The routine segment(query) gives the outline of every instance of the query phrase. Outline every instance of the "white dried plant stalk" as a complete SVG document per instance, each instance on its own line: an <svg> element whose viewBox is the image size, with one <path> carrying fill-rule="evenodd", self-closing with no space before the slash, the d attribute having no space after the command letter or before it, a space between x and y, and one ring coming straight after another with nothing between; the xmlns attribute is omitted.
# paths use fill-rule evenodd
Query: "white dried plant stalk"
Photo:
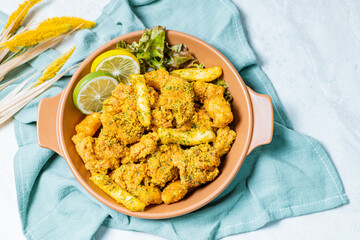
<svg viewBox="0 0 360 240"><path fill-rule="evenodd" d="M61 37L44 42L37 45L29 49L20 55L16 57L15 57L8 61L0 65L0 82L6 74L15 68L28 61L34 58L40 54L48 49L63 38L63 36L61 36Z"/></svg>
<svg viewBox="0 0 360 240"><path fill-rule="evenodd" d="M21 17L23 12L26 11L27 8L30 3L30 1L24 8L16 17L7 28L3 27L5 28L1 31L0 38L0 45L1 45L12 37L12 35L15 35L29 29L33 24L33 22L31 22L21 30L19 31L15 34L11 33L13 30L14 24L18 22L16 21ZM8 48L3 48L0 48L0 64L5 57L10 51ZM1 77L0 80L1 82Z"/></svg>
<svg viewBox="0 0 360 240"><path fill-rule="evenodd" d="M0 35L0 45L3 45L3 43L10 39L18 34L28 30L33 26L34 26L34 22L32 21L25 26L25 27L18 31L15 35L11 36L9 33L9 30L11 30L13 23L10 25L8 29L3 30L1 34ZM0 47L0 63L6 61L14 55L17 53L14 53L9 56L8 55L11 51L7 48L6 47L2 47L1 49ZM7 59L3 59L7 56L8 56Z"/></svg>
<svg viewBox="0 0 360 240"><path fill-rule="evenodd" d="M19 79L25 76L31 72L32 71L34 70L31 69L27 71L21 75L13 79L6 82L7 83L0 84L0 91L6 87L13 83Z"/></svg>
<svg viewBox="0 0 360 240"><path fill-rule="evenodd" d="M28 61L34 58L48 49L60 41L64 38L72 33L78 29L73 30L55 38L47 40L36 45L35 46L28 49L23 53L7 61L0 65L0 81L3 79L6 74L15 68Z"/></svg>
<svg viewBox="0 0 360 240"><path fill-rule="evenodd" d="M35 87L31 84L24 88L24 86L34 77L32 76L30 77L23 82L15 89L11 92L3 99L0 102L0 125L5 122L9 119L16 113L34 99L46 90L54 83L60 79L66 73L79 65L77 64L51 79L50 79L39 85Z"/></svg>
<svg viewBox="0 0 360 240"><path fill-rule="evenodd" d="M10 29L3 29L0 35L0 45L4 42L6 42L10 37L9 32L8 34L9 30ZM2 61L9 52L9 49L5 48L0 48L0 62L2 62Z"/></svg>

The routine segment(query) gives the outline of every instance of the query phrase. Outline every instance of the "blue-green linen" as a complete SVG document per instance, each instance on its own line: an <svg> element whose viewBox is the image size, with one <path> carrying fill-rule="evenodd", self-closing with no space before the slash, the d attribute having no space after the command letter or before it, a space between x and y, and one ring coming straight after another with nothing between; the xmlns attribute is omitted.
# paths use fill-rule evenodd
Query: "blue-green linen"
<svg viewBox="0 0 360 240"><path fill-rule="evenodd" d="M272 143L258 148L250 154L232 184L219 196L209 204L197 211L180 217L162 220L146 220L127 216L116 212L97 201L84 190L72 175L64 159L47 149L38 147L36 133L36 119L38 102L41 98L57 95L70 79L66 76L15 116L15 128L19 149L15 157L14 166L19 211L25 236L30 239L90 239L101 224L114 228L146 232L170 239L216 239L230 235L255 230L272 221L330 209L348 203L341 181L331 160L322 146L312 138L295 132L282 106L270 81L258 66L253 52L247 42L237 9L229 0L218 0L196 1L189 0L175 1L129 1L113 0L104 9L97 21L97 27L76 33L76 50L64 69L81 61L98 47L116 37L134 31L158 25L193 35L209 43L222 52L233 64L240 73L247 85L257 92L270 95L273 101L275 125ZM31 68L39 69L47 64L59 54L51 49L40 56L28 65L24 65L11 73L8 78ZM1 93L0 97L10 90L14 85ZM1 15L2 22L7 17Z"/></svg>

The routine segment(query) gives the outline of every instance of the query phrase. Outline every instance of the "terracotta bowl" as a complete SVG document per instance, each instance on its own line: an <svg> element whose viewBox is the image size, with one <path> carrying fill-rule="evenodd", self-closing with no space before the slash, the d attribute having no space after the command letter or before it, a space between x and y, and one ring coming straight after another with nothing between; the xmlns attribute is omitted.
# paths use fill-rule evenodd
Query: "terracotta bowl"
<svg viewBox="0 0 360 240"><path fill-rule="evenodd" d="M156 219L168 218L183 215L198 209L208 203L223 191L231 182L239 170L246 156L257 146L271 142L273 130L273 114L271 100L269 96L256 93L246 86L233 65L217 50L205 42L199 39L184 33L168 30L167 39L172 45L181 43L185 43L198 60L207 67L220 66L223 70L222 77L227 83L234 99L232 104L234 116L233 126L238 135L230 151L222 162L220 168L220 173L215 180L197 189L180 202L169 205L164 204L149 206L142 212L131 212L107 195L89 180L90 172L84 168L84 164L77 153L71 138L75 133L75 127L85 116L78 111L74 105L72 97L73 91L78 81L89 72L92 61L103 52L113 49L119 40L123 40L129 43L140 40L143 31L133 32L113 39L99 48L84 60L72 77L66 88L56 96L42 99L39 106L38 119L38 142L41 147L52 149L66 160L72 172L81 185L93 196L101 202L111 208L124 214L141 218Z"/></svg>

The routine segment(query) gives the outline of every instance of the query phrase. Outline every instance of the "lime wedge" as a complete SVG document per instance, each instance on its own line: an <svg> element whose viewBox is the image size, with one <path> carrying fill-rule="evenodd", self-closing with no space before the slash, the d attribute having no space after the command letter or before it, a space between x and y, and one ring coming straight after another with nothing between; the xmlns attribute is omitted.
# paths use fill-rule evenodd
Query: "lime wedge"
<svg viewBox="0 0 360 240"><path fill-rule="evenodd" d="M140 65L138 59L132 54L128 51L123 49L116 49L105 52L97 57L93 62L91 68L91 72L98 71L104 71L110 73L117 78L119 82L121 82L125 84L129 84L128 77L132 74L140 74Z"/></svg>
<svg viewBox="0 0 360 240"><path fill-rule="evenodd" d="M112 92L118 84L117 79L109 73L102 71L96 71L88 74L79 81L76 86L73 93L73 100L76 107L84 114L90 114L94 112L102 112L102 103L105 99L109 98Z"/></svg>

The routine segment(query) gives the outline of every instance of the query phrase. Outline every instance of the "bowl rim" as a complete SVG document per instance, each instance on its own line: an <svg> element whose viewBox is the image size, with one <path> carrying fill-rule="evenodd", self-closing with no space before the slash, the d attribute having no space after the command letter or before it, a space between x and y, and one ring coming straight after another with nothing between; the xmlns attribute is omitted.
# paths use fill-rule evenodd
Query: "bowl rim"
<svg viewBox="0 0 360 240"><path fill-rule="evenodd" d="M63 121L65 106L65 100L70 97L72 97L71 88L86 65L88 59L92 59L100 54L105 49L116 44L120 40L125 40L142 34L144 30L140 30L121 35L107 42L99 47L83 60L72 76L69 82L61 95L57 112L58 112L56 122L57 128L56 130L60 149L71 171L77 180L85 190L102 203L116 211L130 216L147 219L163 219L176 217L184 215L194 211L204 206L217 197L220 193L224 191L233 180L239 171L247 155L253 135L254 125L254 116L252 102L246 85L238 72L229 60L219 51L208 43L196 37L179 31L171 30L166 30L166 34L171 34L184 37L203 45L220 57L223 62L228 66L238 82L242 90L245 95L246 103L249 112L248 117L249 125L246 136L247 140L240 156L238 156L238 161L228 178L214 191L200 201L196 203L175 211L159 213L147 213L146 210L141 212L131 212L120 204L115 204L108 201L108 200L101 196L89 185L76 168L71 158L65 145L64 136L62 129L64 129Z"/></svg>

